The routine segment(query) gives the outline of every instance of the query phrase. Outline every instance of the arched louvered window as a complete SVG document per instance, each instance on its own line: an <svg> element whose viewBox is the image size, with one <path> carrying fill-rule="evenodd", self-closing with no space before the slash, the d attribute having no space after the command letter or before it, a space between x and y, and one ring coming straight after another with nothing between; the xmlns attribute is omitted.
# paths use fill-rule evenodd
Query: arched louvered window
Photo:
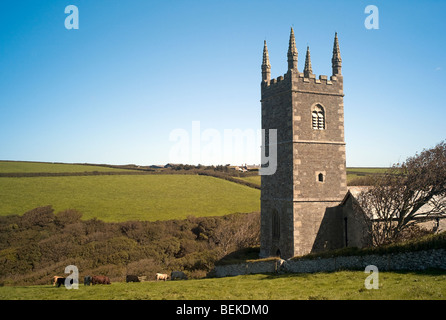
<svg viewBox="0 0 446 320"><path fill-rule="evenodd" d="M316 130L324 130L325 128L325 113L323 108L319 105L318 105L313 109L312 114L312 128Z"/></svg>

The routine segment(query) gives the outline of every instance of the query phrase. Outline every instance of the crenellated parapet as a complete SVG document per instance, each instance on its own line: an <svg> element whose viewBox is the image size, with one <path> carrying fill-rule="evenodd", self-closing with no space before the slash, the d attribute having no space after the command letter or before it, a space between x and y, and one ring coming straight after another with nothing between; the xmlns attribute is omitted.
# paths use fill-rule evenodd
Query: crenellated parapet
<svg viewBox="0 0 446 320"><path fill-rule="evenodd" d="M314 74L310 74L307 78L304 73L300 73L293 78L292 86L292 90L303 91L313 91L319 94L337 94L335 95L343 94L343 78L341 74L337 76L333 75L329 77L326 75L321 75L317 76Z"/></svg>
<svg viewBox="0 0 446 320"><path fill-rule="evenodd" d="M279 94L288 90L306 91L310 92L312 91L323 94L328 94L343 95L343 78L341 72L342 58L341 60L338 37L336 32L333 46L332 67L332 76L322 75L318 76L312 73L312 67L309 46L307 48L304 71L299 73L297 66L297 59L298 53L296 48L294 32L291 28L288 55L288 71L282 76L271 79L271 66L269 61L269 57L265 40L264 47L262 67L262 81L261 85L262 95L262 99L269 96Z"/></svg>
<svg viewBox="0 0 446 320"><path fill-rule="evenodd" d="M262 95L262 99L291 90L294 91L313 91L322 94L328 94L343 95L343 79L342 75L331 75L333 76L309 74L307 78L303 72L287 72L282 76L266 81L262 81L261 87Z"/></svg>

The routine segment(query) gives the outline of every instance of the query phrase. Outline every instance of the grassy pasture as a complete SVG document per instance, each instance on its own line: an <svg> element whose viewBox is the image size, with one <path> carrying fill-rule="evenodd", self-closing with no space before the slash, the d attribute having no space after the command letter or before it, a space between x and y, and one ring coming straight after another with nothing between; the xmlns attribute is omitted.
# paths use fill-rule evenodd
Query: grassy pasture
<svg viewBox="0 0 446 320"><path fill-rule="evenodd" d="M254 175L250 176L237 178L238 179L249 182L256 184L260 186L261 184L261 176L259 175Z"/></svg>
<svg viewBox="0 0 446 320"><path fill-rule="evenodd" d="M260 191L228 181L211 177L188 175L153 175L129 176L122 175L110 176L71 176L49 177L0 177L0 215L21 214L37 206L52 205L56 211L72 208L82 211L84 219L96 217L106 221L182 219L190 215L201 216L222 215L237 212L260 211ZM9 161L0 161L0 173L53 173L106 172L115 172L124 170L91 165ZM385 172L386 168L347 168L348 181L361 176ZM237 178L260 185L260 175Z"/></svg>
<svg viewBox="0 0 446 320"><path fill-rule="evenodd" d="M366 176L374 175L379 174L383 174L389 169L387 168L377 168L357 167L350 167L346 169L347 173L347 185L349 185L354 182L354 180L359 178L363 178Z"/></svg>
<svg viewBox="0 0 446 320"><path fill-rule="evenodd" d="M111 299L130 300L159 300L163 299L172 300L315 300L393 300L399 299L406 300L446 300L446 276L445 272L430 271L414 273L410 272L379 272L379 289L366 289L364 283L369 274L359 271L342 271L333 273L293 274L276 275L272 274L260 274L221 278L209 278L205 279L161 282L151 281L140 283L131 283L117 282L107 286L98 286L84 287L81 283L78 290L68 290L63 287L57 288L50 285L22 287L0 287L0 299L48 300L107 300Z"/></svg>
<svg viewBox="0 0 446 320"><path fill-rule="evenodd" d="M106 167L90 165L75 164L53 163L35 162L13 161L0 161L0 173L68 173L91 172L95 171L102 172L110 172L123 171L122 169L118 169Z"/></svg>
<svg viewBox="0 0 446 320"><path fill-rule="evenodd" d="M56 212L71 208L82 212L85 219L96 217L104 221L148 220L149 221L175 219L183 219L190 215L199 216L215 216L238 212L245 212L260 211L260 191L252 188L209 176L185 175L117 175L115 176L85 176L0 178L0 215L21 214L31 209L39 206L52 205Z"/></svg>
<svg viewBox="0 0 446 320"><path fill-rule="evenodd" d="M388 169L389 168L377 167L348 167L347 169L346 167L347 174L352 173L366 174L370 174L385 173Z"/></svg>

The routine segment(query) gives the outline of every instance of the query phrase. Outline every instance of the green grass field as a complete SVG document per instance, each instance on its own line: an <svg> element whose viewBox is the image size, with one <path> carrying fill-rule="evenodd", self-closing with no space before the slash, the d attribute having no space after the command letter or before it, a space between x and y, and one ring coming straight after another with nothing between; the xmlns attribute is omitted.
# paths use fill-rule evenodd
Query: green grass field
<svg viewBox="0 0 446 320"><path fill-rule="evenodd" d="M88 176L0 178L0 215L21 214L31 209L39 206L52 205L56 212L71 208L83 212L83 220L95 217L105 221L147 220L149 221L175 219L183 219L190 215L199 216L215 216L239 212L247 212L260 211L260 191L252 188L209 176L187 175L118 175L114 176Z"/></svg>
<svg viewBox="0 0 446 320"><path fill-rule="evenodd" d="M52 205L56 212L67 209L76 209L82 212L85 219L96 217L105 221L150 220L182 219L189 215L200 216L213 216L239 212L260 211L260 191L228 181L207 176L181 175L153 175L77 176L43 177L0 177L0 215L20 214L39 206ZM126 170L90 165L30 162L0 161L0 173L73 173L97 171L102 172L114 172ZM348 180L366 175L384 172L385 168L347 168ZM260 185L261 175L239 178L239 179Z"/></svg>
<svg viewBox="0 0 446 320"><path fill-rule="evenodd" d="M0 215L20 214L39 206L52 205L56 212L70 208L76 209L83 213L83 220L95 217L105 221L150 220L183 219L190 215L199 216L215 216L238 212L260 211L260 190L210 176L192 175L163 175L152 174L148 175L121 175L34 177L0 177ZM217 279L213 278L179 281L132 283L116 282L109 286L84 287L81 283L78 290L68 290L47 285L33 286L0 287L0 300L24 299L29 300L88 300L129 299L208 300L212 299L255 300L374 299L446 299L446 274L442 272L379 272L379 290L367 290L363 284L367 274L360 271L344 271L335 273L291 274L276 275L268 274L250 275ZM90 171L114 171L118 169L93 166L0 161L0 173L66 172L71 173ZM383 172L384 168L347 168L348 175L359 176ZM247 181L260 183L260 176L242 178Z"/></svg>
<svg viewBox="0 0 446 320"><path fill-rule="evenodd" d="M347 183L348 185L354 181L355 179L362 178L366 176L374 175L377 174L381 174L385 173L388 169L389 168L376 168L356 167L350 167L346 169L347 173Z"/></svg>
<svg viewBox="0 0 446 320"><path fill-rule="evenodd" d="M298 274L286 274L282 275L264 274L248 275L223 278L215 278L159 282L153 281L138 283L129 283L119 282L106 286L98 286L84 287L81 283L78 290L68 290L63 287L57 288L50 285L22 287L0 287L0 299L48 300L93 300L128 299L159 300L163 299L172 300L315 300L394 300L398 299L403 300L446 300L446 274L442 272L422 272L418 273L398 272L379 272L379 289L366 289L364 283L368 274L361 271L344 271L332 273Z"/></svg>
<svg viewBox="0 0 446 320"><path fill-rule="evenodd" d="M99 166L90 165L74 164L52 163L33 162L11 161L0 161L0 173L70 173L91 172L95 171L102 172L109 172L124 171L126 170Z"/></svg>
<svg viewBox="0 0 446 320"><path fill-rule="evenodd" d="M254 176L241 177L236 179L238 179L248 182L253 183L259 186L261 185L261 176L259 175L252 175Z"/></svg>

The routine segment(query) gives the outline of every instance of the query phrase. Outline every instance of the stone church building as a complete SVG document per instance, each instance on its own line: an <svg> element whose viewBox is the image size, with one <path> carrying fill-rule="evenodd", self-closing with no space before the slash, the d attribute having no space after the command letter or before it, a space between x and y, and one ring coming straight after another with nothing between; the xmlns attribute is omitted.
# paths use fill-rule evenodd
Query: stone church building
<svg viewBox="0 0 446 320"><path fill-rule="evenodd" d="M298 70L298 56L293 28L291 30L287 57L288 69L285 74L275 79L271 79L271 69L266 40L264 44L262 65L261 100L262 129L265 129L264 149L277 148L277 168L274 174L261 176L261 212L260 257L279 256L284 259L320 251L340 248L350 246L360 248L371 244L371 235L369 231L370 221L359 206L355 196L360 193L353 188L347 189L346 174L346 154L344 134L344 118L342 62L338 38L335 33L332 55L332 76L320 75L318 78L313 74L309 47L307 47L303 73ZM419 221L421 227L438 231L446 229L446 215L434 217L422 217ZM269 141L268 129L277 129L277 141Z"/></svg>
<svg viewBox="0 0 446 320"><path fill-rule="evenodd" d="M260 257L279 256L285 259L317 251L342 247L347 245L360 247L364 246L366 230L360 219L356 219L352 204L353 199L347 191L345 142L344 137L344 118L342 62L337 33L334 39L331 76L321 75L317 77L313 74L309 46L307 48L303 73L298 70L298 56L293 28L291 31L287 56L288 69L285 74L275 79L271 79L271 68L266 41L264 45L262 69L261 96L262 128L266 129L265 146L267 150L272 147L277 147L277 171L271 175L263 175L261 181L261 242ZM268 129L277 129L277 145L269 144Z"/></svg>

